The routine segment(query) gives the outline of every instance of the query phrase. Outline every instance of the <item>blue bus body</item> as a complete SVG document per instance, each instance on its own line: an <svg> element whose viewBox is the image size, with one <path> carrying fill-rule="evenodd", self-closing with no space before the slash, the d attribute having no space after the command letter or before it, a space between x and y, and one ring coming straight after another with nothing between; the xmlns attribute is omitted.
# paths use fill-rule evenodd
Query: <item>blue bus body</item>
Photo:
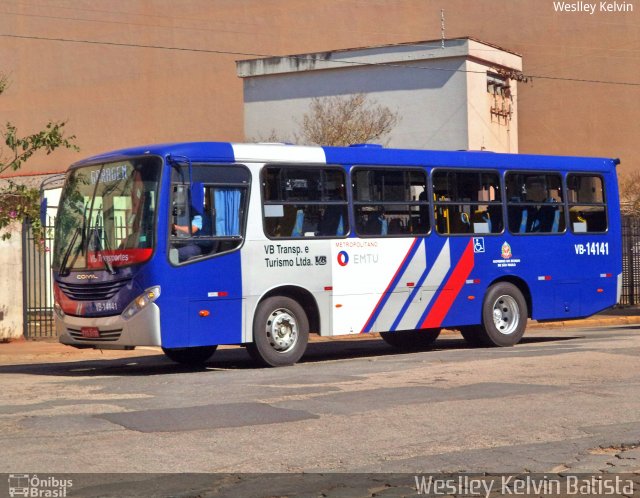
<svg viewBox="0 0 640 498"><path fill-rule="evenodd" d="M183 143L130 148L90 158L71 166L60 206L71 206L70 198L85 202L74 214L67 207L67 228L57 228L54 268L57 326L61 342L78 347L127 348L142 345L161 346L167 350L253 342L260 303L279 294L300 303L312 332L328 335L481 326L487 292L499 281L517 286L526 302L526 315L535 320L564 320L586 317L618 303L622 275L620 217L615 159L389 149L377 147L302 147L283 145L212 143ZM332 202L342 210L339 230L331 237L319 236L317 231L277 236L266 232L274 219L283 220L296 188L311 190L311 181L294 179L294 168L320 169L328 165L345 173L344 206L335 193L328 193L323 207L318 199L295 204L321 212ZM185 204L202 189L217 206L213 213L220 216L221 202L244 202L235 216L242 230L204 240L219 248L188 261L178 261L174 229L183 212L179 192L185 192ZM376 207L367 194L358 202L355 184L357 174L363 190L376 191L364 178L393 178L393 168L405 168L407 180L406 206L394 201L379 201L389 224L393 222L395 209L403 214L395 217L403 232L363 236L357 214L370 218ZM453 188L457 172L483 172L492 184L478 200L444 194L437 188ZM554 200L535 202L514 200L515 178L530 182L529 189L539 188L536 178L557 182ZM526 212L542 212L544 204L556 215L555 227L544 233L518 231L512 217L526 225ZM266 182L287 170L283 201L271 201ZM106 219L115 211L133 220L121 237L104 235L118 228ZM581 182L602 187L604 198L588 198L590 188L569 186ZM585 218L595 212L601 225L591 231ZM420 233L415 220L428 211L425 233ZM467 232L459 233L451 227L461 220ZM502 229L488 228L491 221L501 219ZM484 212L484 219L472 224L469 219ZM124 237L125 232L137 234L133 243ZM218 171L211 181L207 168Z"/></svg>

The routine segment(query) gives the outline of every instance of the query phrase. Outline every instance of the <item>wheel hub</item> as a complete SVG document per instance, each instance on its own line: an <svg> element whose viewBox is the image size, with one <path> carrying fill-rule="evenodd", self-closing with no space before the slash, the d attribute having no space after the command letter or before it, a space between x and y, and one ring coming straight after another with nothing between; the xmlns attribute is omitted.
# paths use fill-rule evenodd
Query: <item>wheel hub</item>
<svg viewBox="0 0 640 498"><path fill-rule="evenodd" d="M511 335L517 328L520 321L520 312L516 300L511 296L507 295L503 295L496 300L493 307L493 319L496 329L501 333L505 335Z"/></svg>
<svg viewBox="0 0 640 498"><path fill-rule="evenodd" d="M271 346L277 351L284 352L290 349L295 345L298 335L298 327L295 319L288 310L280 309L273 312L267 324L267 333Z"/></svg>

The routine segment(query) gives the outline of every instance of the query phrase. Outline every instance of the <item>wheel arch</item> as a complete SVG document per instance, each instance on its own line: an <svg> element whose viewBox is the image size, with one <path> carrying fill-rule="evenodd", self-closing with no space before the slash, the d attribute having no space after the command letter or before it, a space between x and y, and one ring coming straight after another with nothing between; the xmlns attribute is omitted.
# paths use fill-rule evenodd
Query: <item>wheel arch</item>
<svg viewBox="0 0 640 498"><path fill-rule="evenodd" d="M505 282L509 283L517 287L522 294L526 301L527 307L528 318L531 318L533 314L533 305L531 292L529 286L524 279L511 275L500 277L492 281L487 288L487 290L492 286L498 283Z"/></svg>
<svg viewBox="0 0 640 498"><path fill-rule="evenodd" d="M300 304L306 313L309 324L309 332L320 334L321 326L320 311L316 300L312 293L301 287L293 285L274 287L267 292L256 302L256 306L253 313L254 317L259 304L266 299L271 297L278 296L287 297L294 300Z"/></svg>

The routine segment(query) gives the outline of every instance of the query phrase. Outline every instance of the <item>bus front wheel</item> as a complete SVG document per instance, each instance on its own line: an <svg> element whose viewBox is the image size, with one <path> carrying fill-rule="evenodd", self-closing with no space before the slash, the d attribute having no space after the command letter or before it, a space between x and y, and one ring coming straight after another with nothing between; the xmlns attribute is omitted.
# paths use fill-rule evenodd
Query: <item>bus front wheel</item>
<svg viewBox="0 0 640 498"><path fill-rule="evenodd" d="M305 352L308 341L309 331L308 319L305 312L299 303L289 297L275 296L266 299L259 304L254 318L253 329L253 343L247 344L247 349L252 358L262 365L274 367L295 364Z"/></svg>
<svg viewBox="0 0 640 498"><path fill-rule="evenodd" d="M411 350L418 350L430 347L440 334L441 329L418 329L414 330L389 332L381 332L380 335L387 344L400 349Z"/></svg>
<svg viewBox="0 0 640 498"><path fill-rule="evenodd" d="M176 348L162 348L164 353L168 358L177 363L193 366L198 366L202 365L215 353L217 346L200 346L198 347Z"/></svg>
<svg viewBox="0 0 640 498"><path fill-rule="evenodd" d="M503 347L516 345L521 339L525 330L528 314L527 304L525 298L516 286L507 282L499 282L489 288L484 298L482 314L483 321L479 336L486 345Z"/></svg>

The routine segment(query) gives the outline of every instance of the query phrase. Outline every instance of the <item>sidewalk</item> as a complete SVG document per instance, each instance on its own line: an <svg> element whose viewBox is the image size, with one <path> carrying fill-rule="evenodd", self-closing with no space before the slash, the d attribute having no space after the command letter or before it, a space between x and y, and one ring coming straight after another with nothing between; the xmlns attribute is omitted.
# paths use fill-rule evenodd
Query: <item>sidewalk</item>
<svg viewBox="0 0 640 498"><path fill-rule="evenodd" d="M163 353L160 347L139 347L130 351L113 350L78 349L58 343L56 339L34 340L23 340L6 343L0 343L0 364L6 364L39 363L111 359L157 355ZM530 320L526 329L548 329L611 326L640 325L640 307L612 309L585 319L540 323ZM349 335L334 337L322 337L312 334L309 342L326 342L336 340L368 340L379 337L377 333L358 335ZM445 329L442 335L453 337L459 336L459 332Z"/></svg>

